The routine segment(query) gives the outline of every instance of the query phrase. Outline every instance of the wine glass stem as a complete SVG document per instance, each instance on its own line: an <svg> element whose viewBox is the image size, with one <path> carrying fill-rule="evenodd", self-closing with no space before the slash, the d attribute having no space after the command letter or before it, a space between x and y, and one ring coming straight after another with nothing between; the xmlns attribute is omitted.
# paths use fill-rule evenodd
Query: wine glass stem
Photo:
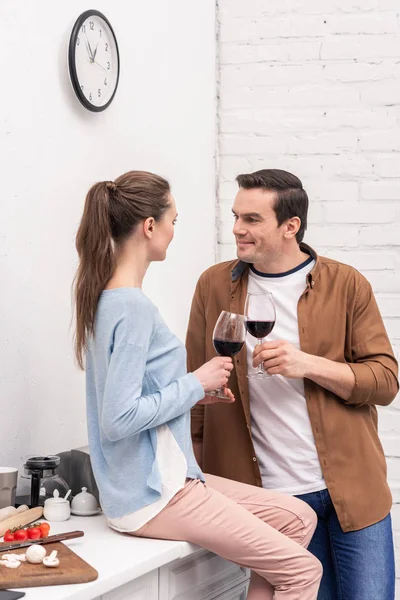
<svg viewBox="0 0 400 600"><path fill-rule="evenodd" d="M264 365L263 361L258 365L257 376L258 374L263 375L265 372ZM262 338L257 340L257 344L260 345L264 343L264 339Z"/></svg>
<svg viewBox="0 0 400 600"><path fill-rule="evenodd" d="M225 397L224 391L224 387L222 385L221 387L214 389L211 393L211 395L219 396L223 396Z"/></svg>

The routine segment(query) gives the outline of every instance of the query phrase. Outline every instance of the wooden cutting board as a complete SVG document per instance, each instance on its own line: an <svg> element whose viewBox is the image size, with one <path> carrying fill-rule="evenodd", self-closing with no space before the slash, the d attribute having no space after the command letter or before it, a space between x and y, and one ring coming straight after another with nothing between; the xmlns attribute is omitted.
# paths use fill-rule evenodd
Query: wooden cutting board
<svg viewBox="0 0 400 600"><path fill-rule="evenodd" d="M57 557L60 561L59 567L53 568L46 567L42 564L21 563L19 567L15 569L10 569L0 564L0 589L5 589L60 585L91 582L98 578L98 572L81 558L67 546L60 542L44 545L48 556L54 550L58 551ZM13 551L16 554L25 552L26 548Z"/></svg>

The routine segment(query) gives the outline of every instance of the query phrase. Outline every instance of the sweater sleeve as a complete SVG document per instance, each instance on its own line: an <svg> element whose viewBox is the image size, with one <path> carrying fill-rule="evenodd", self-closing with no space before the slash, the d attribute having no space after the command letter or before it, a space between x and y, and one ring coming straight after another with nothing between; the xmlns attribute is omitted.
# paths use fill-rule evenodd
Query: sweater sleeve
<svg viewBox="0 0 400 600"><path fill-rule="evenodd" d="M147 429L153 428L165 423L181 415L192 408L196 403L204 397L204 389L196 377L191 372L173 381L166 387L148 395L142 395L143 382L146 376L146 358L152 332L151 319L144 319L140 322L144 325L137 331L137 340L135 340L135 332L130 332L129 341L116 345L111 355L107 374L101 411L101 427L104 434L109 441L117 441L139 433Z"/></svg>

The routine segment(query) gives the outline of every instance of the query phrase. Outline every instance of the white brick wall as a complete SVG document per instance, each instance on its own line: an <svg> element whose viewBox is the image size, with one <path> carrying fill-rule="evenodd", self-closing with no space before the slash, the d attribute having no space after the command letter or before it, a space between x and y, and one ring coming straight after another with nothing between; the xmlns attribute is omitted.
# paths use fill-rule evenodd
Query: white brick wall
<svg viewBox="0 0 400 600"><path fill-rule="evenodd" d="M400 353L400 23L399 15L400 0L307 0L218 0L219 60L219 148L218 157L219 179L219 259L224 260L236 255L231 232L232 222L230 211L236 188L234 179L237 174L267 167L283 168L293 172L302 179L311 201L309 229L306 238L319 252L355 266L371 281L396 353ZM391 406L380 411L380 431L388 462L389 479L395 500L393 512L399 571L400 576L400 398Z"/></svg>

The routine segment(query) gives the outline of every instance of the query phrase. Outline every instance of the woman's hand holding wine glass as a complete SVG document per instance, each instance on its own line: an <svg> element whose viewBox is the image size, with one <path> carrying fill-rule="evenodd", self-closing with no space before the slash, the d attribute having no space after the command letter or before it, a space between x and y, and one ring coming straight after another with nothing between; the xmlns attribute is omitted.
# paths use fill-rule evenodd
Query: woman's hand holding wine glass
<svg viewBox="0 0 400 600"><path fill-rule="evenodd" d="M231 403L235 402L235 398L231 390L225 386L220 389L222 389L224 396L207 395L200 401L196 404L205 405L220 403Z"/></svg>
<svg viewBox="0 0 400 600"><path fill-rule="evenodd" d="M246 320L244 316L226 311L222 311L215 326L213 334L213 341L214 349L220 356L212 359L194 373L202 381L201 377L206 377L206 383L202 382L205 390L209 394L198 404L210 404L223 401L229 403L234 402L235 398L230 389L225 387L231 371L233 367L232 357L236 355L242 348L244 344L246 331L245 324Z"/></svg>
<svg viewBox="0 0 400 600"><path fill-rule="evenodd" d="M215 357L204 364L193 373L198 378L206 393L211 392L217 388L225 387L229 377L230 373L233 368L232 358L228 357ZM206 395L204 399L199 402L199 404L209 404L216 401L215 397ZM229 390L230 394L229 401L234 401L233 395Z"/></svg>
<svg viewBox="0 0 400 600"><path fill-rule="evenodd" d="M216 352L222 357L230 357L230 359L240 352L245 342L246 329L245 324L246 318L242 315L226 311L222 311L216 323L213 333L213 345ZM232 401L233 393L227 394L221 385L209 393L211 396L215 396L226 401Z"/></svg>

